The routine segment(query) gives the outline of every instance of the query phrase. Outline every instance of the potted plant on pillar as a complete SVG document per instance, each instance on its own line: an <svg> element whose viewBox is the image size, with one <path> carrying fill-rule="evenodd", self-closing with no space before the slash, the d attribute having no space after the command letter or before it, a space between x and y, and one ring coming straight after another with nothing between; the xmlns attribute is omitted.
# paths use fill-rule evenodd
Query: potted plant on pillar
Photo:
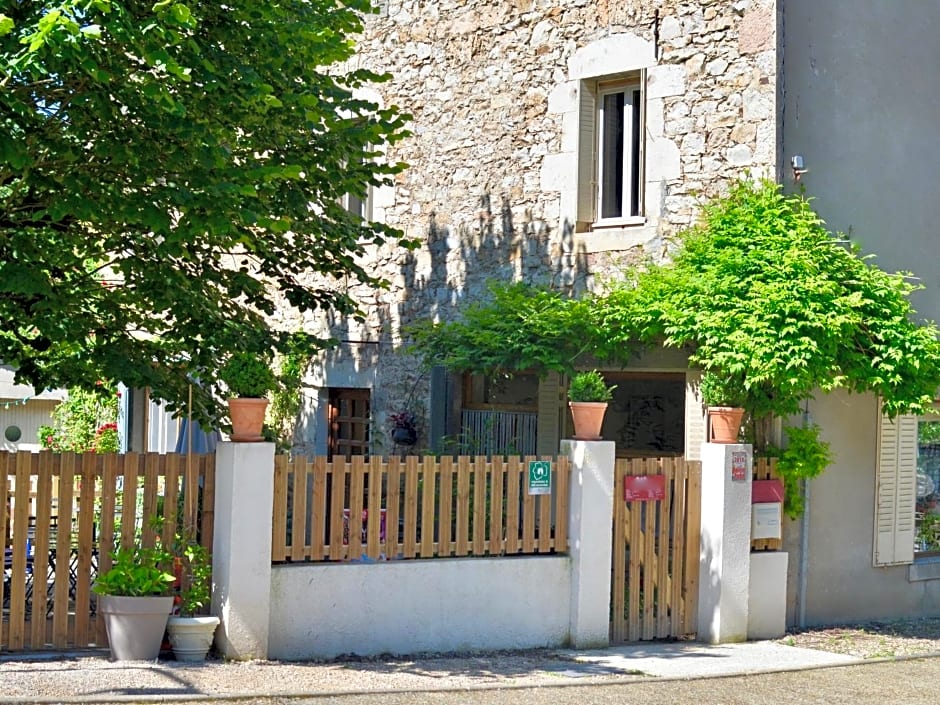
<svg viewBox="0 0 940 705"><path fill-rule="evenodd" d="M159 541L152 547L136 546L117 550L112 555L112 567L99 575L92 590L99 595L98 610L104 619L112 657L116 660L153 660L158 657L163 636L173 603L173 596L170 589L176 578L168 569L172 563L172 556Z"/></svg>
<svg viewBox="0 0 940 705"><path fill-rule="evenodd" d="M732 376L722 374L716 371L706 371L702 376L699 387L702 400L706 407L708 419L708 443L737 443L743 417L745 412L744 408L747 394L743 381Z"/></svg>
<svg viewBox="0 0 940 705"><path fill-rule="evenodd" d="M177 661L203 661L212 643L215 631L220 622L217 616L196 614L209 603L211 598L211 557L209 551L189 535L177 536L174 548L174 572L176 576L176 601L179 615L170 616L166 629Z"/></svg>
<svg viewBox="0 0 940 705"><path fill-rule="evenodd" d="M232 424L231 440L235 442L259 442L263 440L262 432L268 400L264 397L276 386L276 379L268 361L263 355L247 352L239 352L231 355L219 372L219 377L226 386L230 395L228 402Z"/></svg>
<svg viewBox="0 0 940 705"><path fill-rule="evenodd" d="M568 395L574 428L574 437L578 440L599 440L601 436L601 430L605 413L613 391L616 385L607 385L602 375L595 370L576 373L569 384Z"/></svg>

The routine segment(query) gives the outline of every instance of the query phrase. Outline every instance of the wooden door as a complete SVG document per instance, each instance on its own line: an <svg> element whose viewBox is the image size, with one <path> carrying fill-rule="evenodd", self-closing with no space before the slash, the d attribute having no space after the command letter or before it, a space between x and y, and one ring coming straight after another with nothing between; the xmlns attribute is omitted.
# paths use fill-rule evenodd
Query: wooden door
<svg viewBox="0 0 940 705"><path fill-rule="evenodd" d="M370 389L334 388L330 391L329 404L329 424L328 451L329 457L349 457L355 455L369 455L371 406L370 399Z"/></svg>

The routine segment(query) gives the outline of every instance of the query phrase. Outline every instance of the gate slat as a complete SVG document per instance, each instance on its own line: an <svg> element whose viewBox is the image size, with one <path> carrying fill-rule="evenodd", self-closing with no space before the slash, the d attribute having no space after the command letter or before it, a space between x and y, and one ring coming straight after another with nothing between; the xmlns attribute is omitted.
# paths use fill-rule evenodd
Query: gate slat
<svg viewBox="0 0 940 705"><path fill-rule="evenodd" d="M659 510L657 524L658 531L657 546L657 555L658 567L657 576L656 637L662 639L670 635L669 613L672 608L670 578L671 535L670 516L675 489L673 480L675 476L675 458L661 458L659 470L665 477L665 498L657 503Z"/></svg>
<svg viewBox="0 0 940 705"><path fill-rule="evenodd" d="M688 487L686 537L686 578L685 583L686 589L683 597L684 619L684 631L687 635L695 631L698 600L699 570L699 549L701 525L701 492L702 470L700 461L696 461L690 464Z"/></svg>
<svg viewBox="0 0 940 705"><path fill-rule="evenodd" d="M70 453L62 455L60 468L59 527L56 546L53 629L53 644L55 648L66 648L69 644L69 560L71 548L71 535L73 523L73 497L76 455Z"/></svg>
<svg viewBox="0 0 940 705"><path fill-rule="evenodd" d="M288 486L290 470L288 463L289 457L283 454L277 454L274 459L273 498L274 507L283 508L287 506L288 498ZM285 560L287 555L287 511L274 511L272 519L272 562L281 562Z"/></svg>
<svg viewBox="0 0 940 705"><path fill-rule="evenodd" d="M522 499L520 494L521 488L520 484L521 474L519 459L511 456L507 469L506 496L506 553L513 556L519 552L520 530L520 507Z"/></svg>
<svg viewBox="0 0 940 705"><path fill-rule="evenodd" d="M399 529L401 514L401 487L402 477L400 461L399 457L393 457L388 460L387 481L386 519L388 546L388 554L390 558L398 557L403 551Z"/></svg>
<svg viewBox="0 0 940 705"><path fill-rule="evenodd" d="M75 622L74 643L85 646L89 643L89 616L92 550L94 535L94 509L96 465L102 457L92 453L76 457L80 464L78 468L79 490L77 547L71 548L64 564L68 571L69 581L74 580ZM75 561L75 573L73 577L71 568L73 557Z"/></svg>
<svg viewBox="0 0 940 705"><path fill-rule="evenodd" d="M307 506L308 465L304 457L298 457L293 459L286 474L291 475L293 480L292 491L291 534L290 541L291 545L290 556L293 561L302 561L307 553L306 546L307 524L308 511ZM286 495L278 506L286 509ZM284 510L278 514L287 514ZM286 526L286 515L283 520Z"/></svg>
<svg viewBox="0 0 940 705"><path fill-rule="evenodd" d="M12 453L1 453L0 458L0 529L6 532L8 518L7 514L9 481L11 472L15 473L15 463L16 455ZM0 618L0 648L8 647L9 642L7 622ZM5 581L0 580L0 606L5 602Z"/></svg>
<svg viewBox="0 0 940 705"><path fill-rule="evenodd" d="M686 575L685 556L682 550L686 543L686 523L688 480L687 464L682 461L676 463L673 484L674 499L671 521L671 531L673 538L673 555L672 560L673 572L670 596L671 603L670 626L671 634L679 635L683 627L683 610L682 606L684 582Z"/></svg>
<svg viewBox="0 0 940 705"><path fill-rule="evenodd" d="M451 555L453 550L453 538L452 529L454 493L454 480L453 457L445 456L440 459L439 515L439 527L438 556L447 557Z"/></svg>
<svg viewBox="0 0 940 705"><path fill-rule="evenodd" d="M40 453L38 459L36 526L34 546L33 585L30 644L33 649L46 645L48 585L49 571L49 554L51 546L52 500L52 483L53 459L51 453Z"/></svg>
<svg viewBox="0 0 940 705"><path fill-rule="evenodd" d="M323 455L315 459L312 466L313 480L313 496L311 536L311 558L318 561L324 557L323 545L326 533L327 499L327 491L326 486L327 476L326 459Z"/></svg>
<svg viewBox="0 0 940 705"><path fill-rule="evenodd" d="M626 612L626 560L627 544L625 536L625 525L627 512L626 502L622 501L621 489L624 485L625 469L623 463L615 463L614 484L613 520L612 589L612 611L611 640L616 643L624 640L626 636L625 627L627 619Z"/></svg>

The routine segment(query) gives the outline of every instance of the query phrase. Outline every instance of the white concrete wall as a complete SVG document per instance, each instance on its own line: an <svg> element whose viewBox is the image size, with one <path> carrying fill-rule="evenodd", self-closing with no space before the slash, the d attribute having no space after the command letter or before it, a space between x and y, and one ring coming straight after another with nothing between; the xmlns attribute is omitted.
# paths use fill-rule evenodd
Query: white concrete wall
<svg viewBox="0 0 940 705"><path fill-rule="evenodd" d="M805 583L803 614L807 625L849 623L860 620L897 618L902 616L940 614L940 579L918 579L916 566L932 563L922 559L913 566L872 567L875 491L875 468L879 409L875 396L840 393L820 394L809 405L811 420L823 427L822 438L831 444L835 463L810 483L807 518L785 524L785 549L791 554L788 572L789 625L800 622L800 584ZM807 529L808 561L800 561L800 530Z"/></svg>
<svg viewBox="0 0 940 705"><path fill-rule="evenodd" d="M940 63L940 4L932 2L899 3L895 0L785 0L783 7L783 172L789 185L793 186L788 165L793 154L802 154L809 172L800 179L815 207L831 229L847 233L885 269L912 271L927 288L914 296L916 309L927 319L940 320L940 261L931 255L935 252L940 205L935 186L940 143L936 136L940 99L935 69Z"/></svg>
<svg viewBox="0 0 940 705"><path fill-rule="evenodd" d="M281 565L273 567L271 584L269 658L290 660L330 658L347 653L366 655L482 649L512 649L561 646L568 641L570 588L569 557L542 557L391 562L353 565Z"/></svg>

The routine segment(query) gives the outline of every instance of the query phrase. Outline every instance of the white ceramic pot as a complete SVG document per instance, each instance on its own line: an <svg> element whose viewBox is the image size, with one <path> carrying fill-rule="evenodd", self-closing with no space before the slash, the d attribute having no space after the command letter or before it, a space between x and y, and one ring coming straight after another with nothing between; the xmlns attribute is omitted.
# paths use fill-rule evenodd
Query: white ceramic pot
<svg viewBox="0 0 940 705"><path fill-rule="evenodd" d="M185 617L174 616L169 618L167 625L167 632L177 661L199 661L204 660L208 651L212 644L215 630L221 620L216 616L207 616Z"/></svg>

